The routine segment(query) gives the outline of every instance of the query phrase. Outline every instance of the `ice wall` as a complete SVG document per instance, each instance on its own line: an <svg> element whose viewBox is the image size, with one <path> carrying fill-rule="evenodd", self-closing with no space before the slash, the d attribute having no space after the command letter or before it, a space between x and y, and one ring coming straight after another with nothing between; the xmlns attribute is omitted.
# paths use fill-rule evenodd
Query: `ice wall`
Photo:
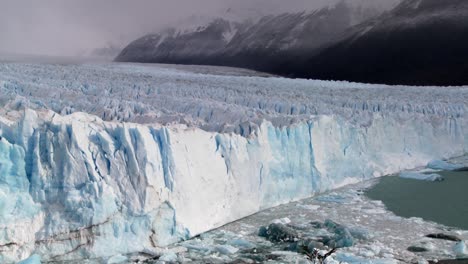
<svg viewBox="0 0 468 264"><path fill-rule="evenodd" d="M192 236L272 206L303 198L350 183L423 165L432 160L462 155L468 151L467 117L468 87L405 87L260 77L251 72L223 68L117 64L93 65L61 65L0 63L0 263L9 263L37 254L45 261L52 260L85 259L137 252L154 252L157 248Z"/></svg>
<svg viewBox="0 0 468 264"><path fill-rule="evenodd" d="M341 116L323 115L282 127L275 126L269 121L263 121L254 135L247 137L234 133L219 133L179 124L166 126L103 121L94 115L79 113L63 116L52 111L27 110L9 113L10 118L0 118L2 137L0 141L0 254L0 262L7 263L23 259L36 253L44 260L60 260L105 257L124 253L151 252L157 247L185 239L272 206L307 197L342 185L423 165L431 160L461 155L467 151L466 124L463 117L430 116L421 114L403 115L372 115L365 124L356 124Z"/></svg>

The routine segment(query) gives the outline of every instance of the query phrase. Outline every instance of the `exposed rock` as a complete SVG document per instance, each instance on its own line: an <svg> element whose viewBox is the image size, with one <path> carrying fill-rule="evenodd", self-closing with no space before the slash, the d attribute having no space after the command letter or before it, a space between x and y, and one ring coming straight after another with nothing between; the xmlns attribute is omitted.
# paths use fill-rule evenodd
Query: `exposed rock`
<svg viewBox="0 0 468 264"><path fill-rule="evenodd" d="M466 48L468 44L468 2L464 0L405 0L393 10L375 19L356 26L344 39L329 47L298 68L298 72L302 69L302 75L316 79L324 79L345 80L358 82L415 85L468 85L467 64L468 52Z"/></svg>

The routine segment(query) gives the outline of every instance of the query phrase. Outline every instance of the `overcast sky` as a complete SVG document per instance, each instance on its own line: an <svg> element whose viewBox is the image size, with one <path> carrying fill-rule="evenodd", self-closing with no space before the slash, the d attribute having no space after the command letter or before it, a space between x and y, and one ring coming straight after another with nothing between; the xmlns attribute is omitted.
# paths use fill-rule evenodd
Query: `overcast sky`
<svg viewBox="0 0 468 264"><path fill-rule="evenodd" d="M104 47L109 43L123 45L138 37L175 23L193 15L210 16L216 16L221 14L229 8L252 14L254 9L259 12L277 12L294 11L306 9L314 9L333 4L339 0L0 0L0 53L38 54L76 56L97 48ZM352 1L378 1L376 0L348 0Z"/></svg>

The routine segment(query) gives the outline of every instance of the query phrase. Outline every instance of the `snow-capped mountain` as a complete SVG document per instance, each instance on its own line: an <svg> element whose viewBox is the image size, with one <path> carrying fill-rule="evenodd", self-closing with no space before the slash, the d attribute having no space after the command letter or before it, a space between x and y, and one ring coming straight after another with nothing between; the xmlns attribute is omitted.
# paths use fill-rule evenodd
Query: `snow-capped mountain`
<svg viewBox="0 0 468 264"><path fill-rule="evenodd" d="M459 85L468 83L468 20L468 2L461 0L405 0L391 11L377 18L357 26L350 31L342 40L333 45L317 56L310 58L301 71L298 67L298 75L315 78L396 84L439 85Z"/></svg>
<svg viewBox="0 0 468 264"><path fill-rule="evenodd" d="M148 35L128 45L115 60L120 61L153 62L188 64L206 64L243 67L288 76L332 80L344 80L377 83L427 85L459 85L468 83L468 48L468 2L460 0L405 0L389 11L379 14L380 8L342 1L335 6L311 12L291 13L265 16L250 22L235 22L224 19L217 19L204 26L186 31L170 30L160 34Z"/></svg>
<svg viewBox="0 0 468 264"><path fill-rule="evenodd" d="M189 27L166 30L157 34L150 34L135 41L126 47L116 59L118 61L148 62L191 64L206 64L247 67L267 71L276 72L283 67L298 57L302 57L304 53L311 54L318 48L333 41L351 26L378 14L378 10L374 8L363 8L357 5L352 5L342 0L337 5L309 12L287 13L257 17L245 20L233 19L230 11L222 18L218 18L204 24L199 25L195 23Z"/></svg>

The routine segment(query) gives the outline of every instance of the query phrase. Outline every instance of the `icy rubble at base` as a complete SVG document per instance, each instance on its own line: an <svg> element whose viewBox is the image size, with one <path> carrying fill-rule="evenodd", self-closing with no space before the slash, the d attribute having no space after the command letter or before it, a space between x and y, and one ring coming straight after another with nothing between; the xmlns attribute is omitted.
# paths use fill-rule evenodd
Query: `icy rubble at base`
<svg viewBox="0 0 468 264"><path fill-rule="evenodd" d="M269 78L201 74L161 66L109 65L38 65L0 64L0 132L0 220L0 261L8 263L37 254L44 260L92 259L136 252L153 252L158 247L186 239L267 208L303 198L351 183L425 165L428 161L462 155L468 149L465 112L467 88L438 88L392 87ZM434 102L435 97L444 101Z"/></svg>
<svg viewBox="0 0 468 264"><path fill-rule="evenodd" d="M258 235L260 228L271 223L283 223L298 233L298 241L328 234L327 227L318 225L318 222L335 222L356 233L367 234L356 239L352 246L340 248L328 258L326 264L332 264L427 263L427 260L444 259L453 259L460 255L461 243L447 240L427 238L427 234L437 233L452 234L468 241L468 231L457 230L418 218L403 218L395 215L386 209L382 202L371 200L364 195L363 190L372 186L377 181L371 180L330 192L314 198L307 199L268 209L217 229L203 234L196 238L179 243L166 249L170 252L175 248L184 247L188 250L178 250L177 256L179 261L186 261L197 263L300 263L308 264L312 262L303 254L298 253L289 246L295 241L283 242L273 242ZM220 255L214 248L224 245L231 245L240 249L234 253L227 255ZM411 246L423 247L428 251L416 253L408 251ZM338 203L332 199L324 199L330 197L346 197ZM242 247L238 245L248 245L248 247ZM284 221L287 217L290 221ZM330 249L324 249L324 253ZM238 243L233 241L243 241Z"/></svg>
<svg viewBox="0 0 468 264"><path fill-rule="evenodd" d="M435 170L441 170L450 171L455 170L462 169L464 166L460 164L453 164L446 161L440 160L436 160L432 161L427 164L427 168Z"/></svg>
<svg viewBox="0 0 468 264"><path fill-rule="evenodd" d="M428 181L432 181L434 182L439 181L443 181L444 179L441 175L434 173L429 174L414 172L402 172L398 174L400 178L410 179Z"/></svg>
<svg viewBox="0 0 468 264"><path fill-rule="evenodd" d="M459 241L454 247L454 251L457 257L460 258L467 258L468 256L468 249L465 241Z"/></svg>

